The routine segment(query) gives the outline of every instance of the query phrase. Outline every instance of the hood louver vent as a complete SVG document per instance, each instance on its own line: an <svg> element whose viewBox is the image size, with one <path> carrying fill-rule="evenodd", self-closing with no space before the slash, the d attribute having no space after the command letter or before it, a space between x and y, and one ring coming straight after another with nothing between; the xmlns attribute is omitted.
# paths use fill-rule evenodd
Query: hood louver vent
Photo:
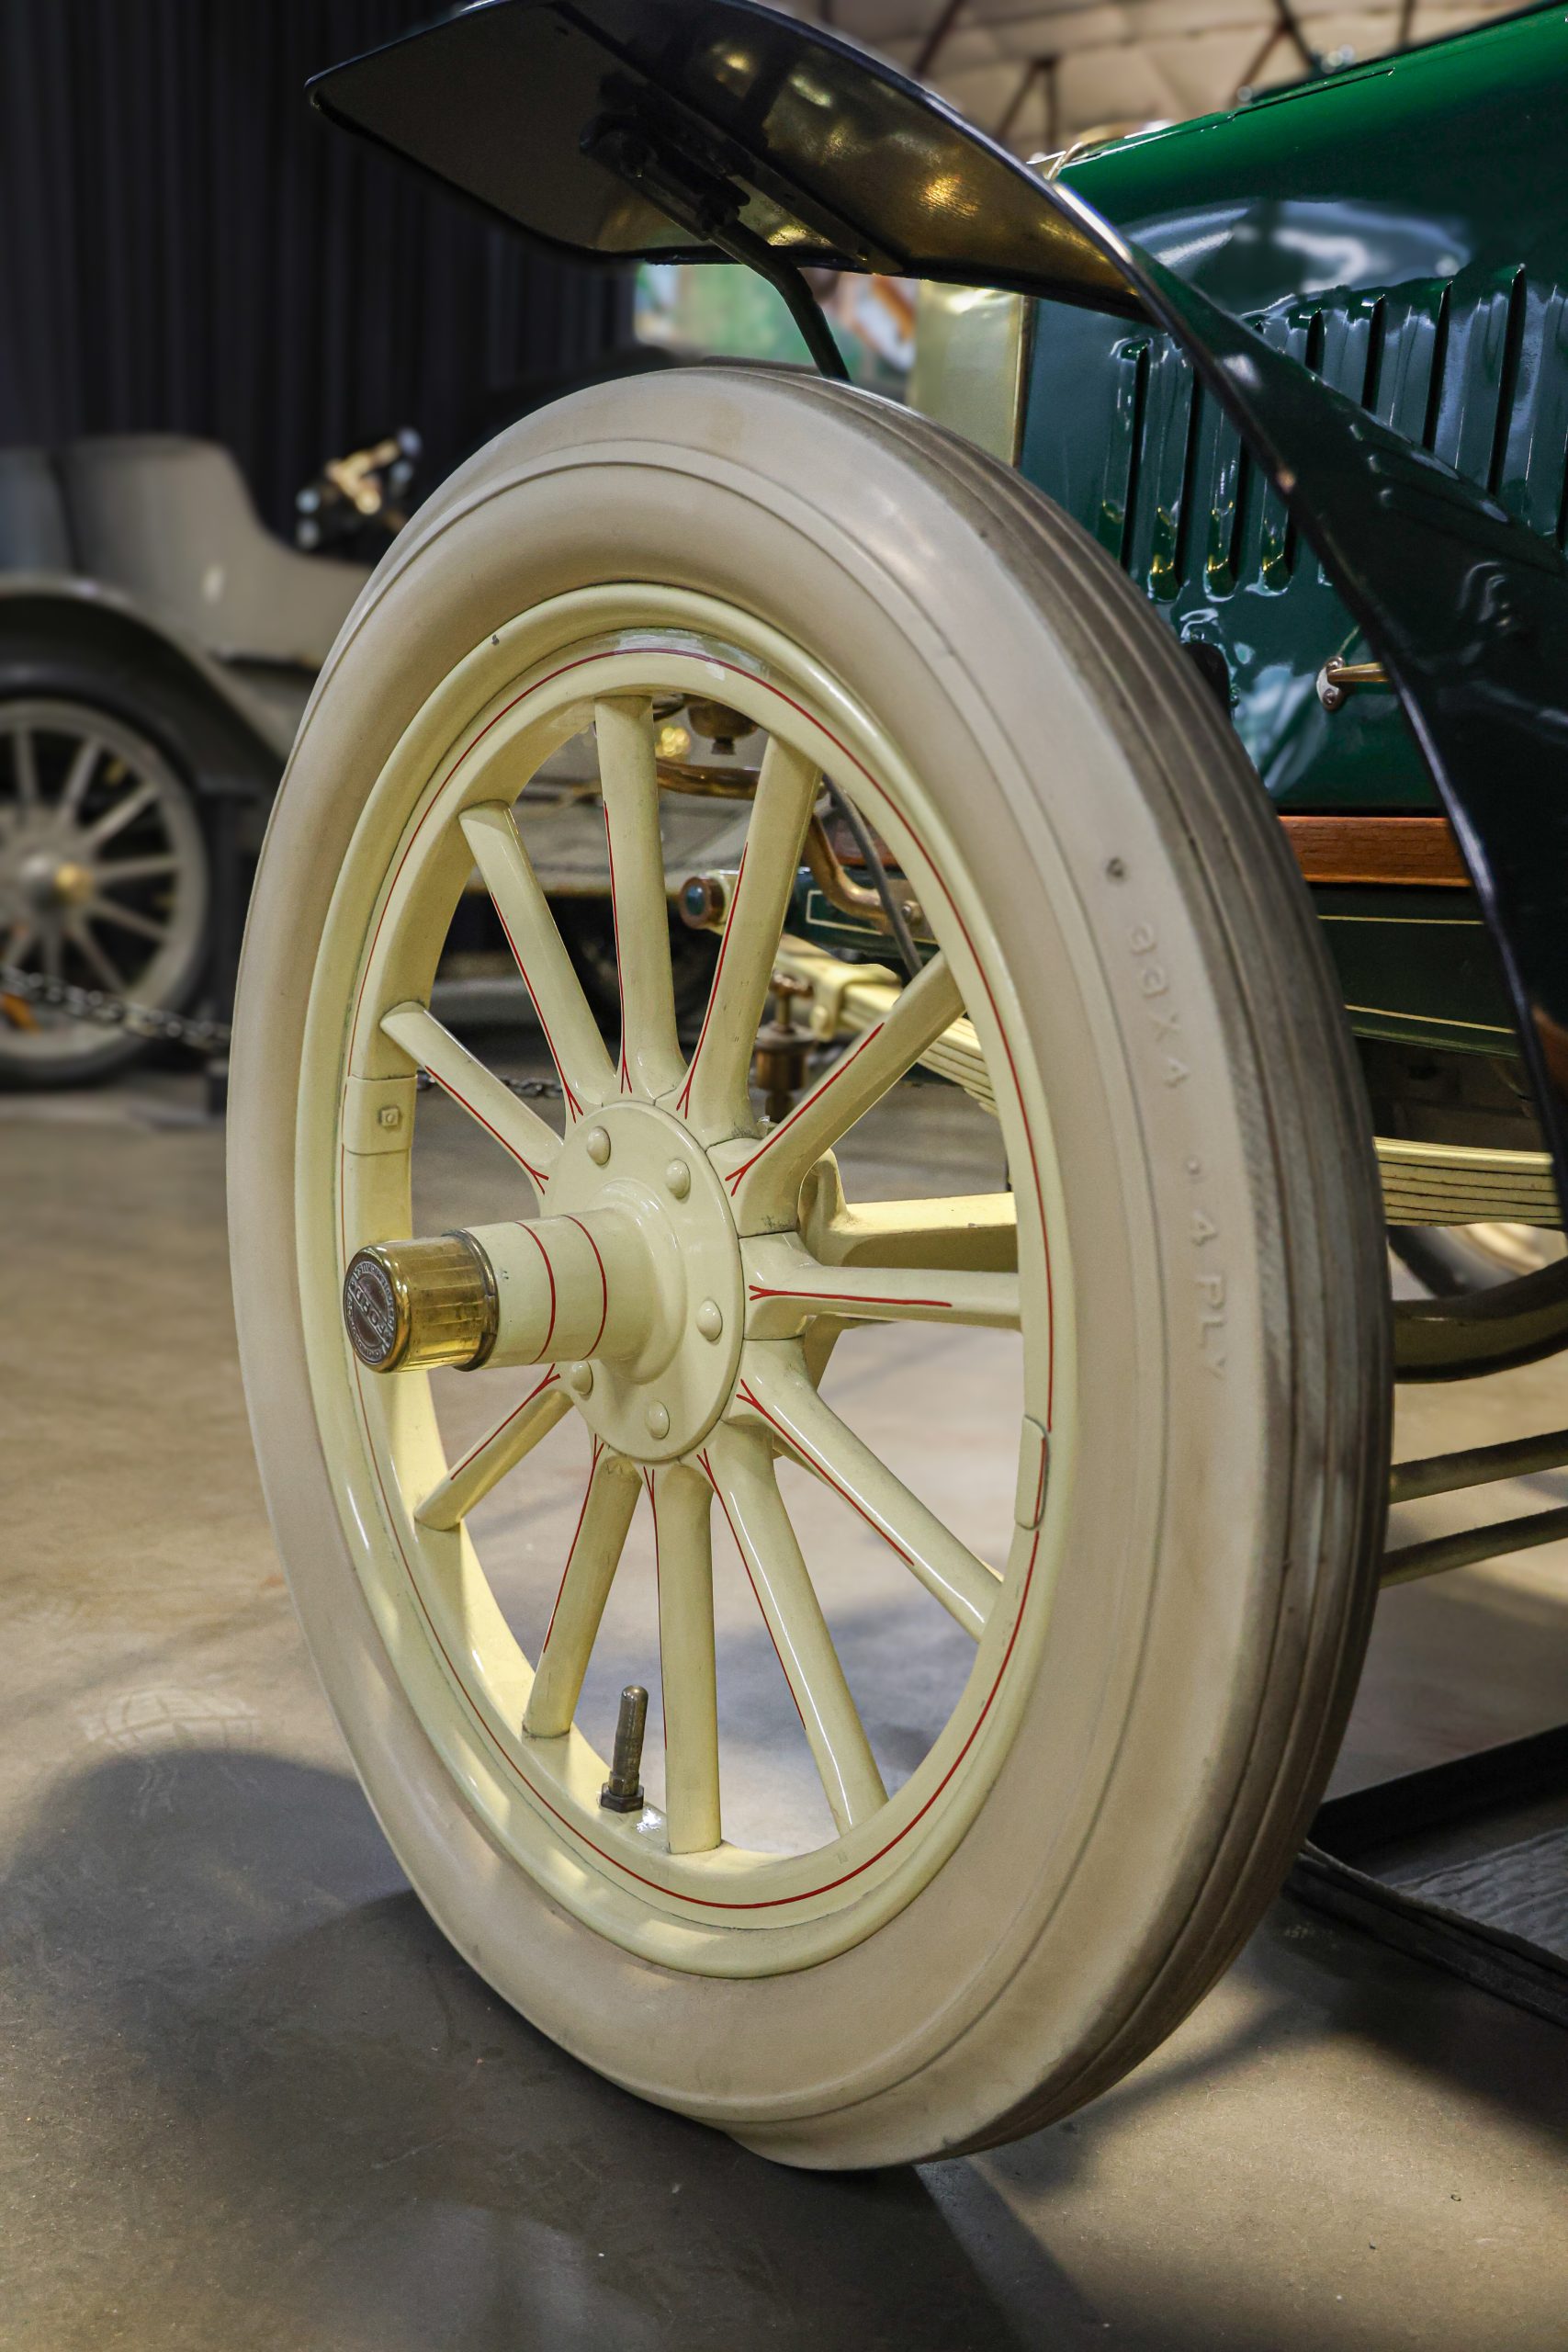
<svg viewBox="0 0 1568 2352"><path fill-rule="evenodd" d="M1568 535L1568 290L1532 288L1521 266L1417 282L1382 293L1348 290L1287 305L1250 320L1265 337L1399 432L1495 493L1522 522L1562 547ZM1221 601L1243 587L1286 590L1301 554L1284 509L1179 349L1164 337L1134 334L1118 342L1095 527L1100 540L1157 604L1201 594Z"/></svg>

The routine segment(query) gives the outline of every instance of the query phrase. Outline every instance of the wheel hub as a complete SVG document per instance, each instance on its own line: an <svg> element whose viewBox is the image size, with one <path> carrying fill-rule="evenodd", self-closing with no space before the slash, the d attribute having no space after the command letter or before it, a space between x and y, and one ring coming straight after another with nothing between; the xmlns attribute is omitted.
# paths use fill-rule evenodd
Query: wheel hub
<svg viewBox="0 0 1568 2352"><path fill-rule="evenodd" d="M635 1458L666 1462L689 1452L707 1434L733 1393L744 1319L744 1291L739 1244L726 1190L694 1134L671 1114L645 1102L627 1100L576 1123L551 1177L545 1204L548 1215L569 1216L615 1211L638 1236L637 1270L625 1278L646 1285L634 1351L579 1361L565 1375L583 1417L604 1442Z"/></svg>
<svg viewBox="0 0 1568 2352"><path fill-rule="evenodd" d="M618 1453L653 1464L676 1459L702 1442L733 1396L744 1324L744 1283L739 1241L725 1187L692 1131L671 1114L642 1101L624 1101L590 1114L571 1128L549 1180L540 1216L442 1238L374 1246L356 1253L345 1275L343 1317L357 1356L374 1371L550 1362L560 1363L565 1385L593 1432Z"/></svg>
<svg viewBox="0 0 1568 2352"><path fill-rule="evenodd" d="M22 899L33 911L43 915L86 905L95 895L96 882L91 867L73 857L61 855L57 850L46 847L33 851L19 861L17 879Z"/></svg>
<svg viewBox="0 0 1568 2352"><path fill-rule="evenodd" d="M15 833L0 861L0 885L11 899L35 915L48 915L85 903L93 895L96 883L89 868L72 855L52 827L47 834L35 827Z"/></svg>

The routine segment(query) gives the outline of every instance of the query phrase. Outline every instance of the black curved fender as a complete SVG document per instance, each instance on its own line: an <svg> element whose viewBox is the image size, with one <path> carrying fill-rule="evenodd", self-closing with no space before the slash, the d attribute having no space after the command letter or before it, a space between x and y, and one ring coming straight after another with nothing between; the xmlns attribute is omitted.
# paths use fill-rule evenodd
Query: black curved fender
<svg viewBox="0 0 1568 2352"><path fill-rule="evenodd" d="M400 153L556 249L597 260L721 258L712 240L767 248L766 265L807 263L996 286L1149 318L1178 339L1251 447L1389 673L1453 825L1504 964L1563 1202L1568 1199L1568 574L1560 557L1484 492L1392 433L1134 246L1061 182L1045 182L917 84L830 33L748 0L482 0L433 27L317 77L311 95L327 115Z"/></svg>
<svg viewBox="0 0 1568 2352"><path fill-rule="evenodd" d="M1455 831L1503 963L1552 1158L1560 1202L1568 1204L1568 570L1555 548L1512 518L1495 499L1382 424L1134 246L1059 184L1043 191L1105 254L1116 256L1153 319L1179 340L1267 470L1390 676Z"/></svg>

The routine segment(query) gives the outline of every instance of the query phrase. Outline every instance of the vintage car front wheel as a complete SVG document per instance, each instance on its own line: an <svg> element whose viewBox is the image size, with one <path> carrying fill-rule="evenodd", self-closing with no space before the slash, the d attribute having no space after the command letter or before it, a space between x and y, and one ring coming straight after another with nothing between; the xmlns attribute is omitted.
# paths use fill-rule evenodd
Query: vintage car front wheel
<svg viewBox="0 0 1568 2352"><path fill-rule="evenodd" d="M237 1018L231 1122L232 1240L242 1352L268 1503L310 1648L380 1822L422 1898L472 1965L543 2030L618 2082L798 2165L863 2166L1013 2137L1103 2089L1168 2031L1232 1956L1278 1885L1331 1760L1365 1642L1388 1471L1386 1290L1373 1159L1342 1020L1300 883L1224 719L1172 641L1086 537L1004 470L916 417L820 382L718 369L585 391L505 433L448 484L398 544L329 662L281 792L253 903ZM870 967L886 1004L775 1127L759 1128L746 1074L823 776L880 835L919 915L920 977ZM702 702L740 714L755 749L756 794L703 1034L688 1063L672 1021L655 759L660 725ZM521 847L512 806L553 746L596 729L623 980L623 1038L604 1049ZM560 1072L558 1106L520 1098L427 1012L447 923L477 865L510 936ZM907 1118L895 1204L856 1197L856 1136L922 1057L994 1103L992 1188L952 1201ZM595 1651L615 1623L614 1677L649 1688L663 1729L617 1796ZM733 1769L771 1641L805 1779L776 1746L772 1811ZM854 1350L878 1395L897 1363L902 1425L867 1423L838 1369ZM562 1519L552 1447L582 1464ZM842 1516L802 1544L816 1495ZM657 1547L631 1572L633 1518Z"/></svg>

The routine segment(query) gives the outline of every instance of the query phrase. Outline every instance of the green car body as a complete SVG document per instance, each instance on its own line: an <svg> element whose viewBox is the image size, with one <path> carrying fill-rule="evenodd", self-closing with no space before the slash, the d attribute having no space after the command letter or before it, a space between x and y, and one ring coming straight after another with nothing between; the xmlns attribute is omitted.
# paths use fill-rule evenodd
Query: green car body
<svg viewBox="0 0 1568 2352"><path fill-rule="evenodd" d="M1568 516L1568 221L1562 204L1562 145L1568 116L1568 17L1550 7L1266 97L1232 112L1134 138L1066 164L1063 176L1123 233L1382 421L1495 494L1513 515L1561 548ZM1018 463L1118 560L1182 639L1216 648L1226 663L1235 725L1281 812L1431 812L1438 805L1427 769L1391 691L1361 691L1331 714L1314 690L1325 661L1368 655L1343 601L1184 351L1166 334L1058 301L1033 304L1019 424ZM1500 1062L1497 1109L1524 1097L1513 1013L1483 916L1469 891L1360 887L1315 892L1357 1031L1365 1039ZM1372 1054L1368 1069L1421 1085L1419 1064ZM1462 1074L1472 1112L1493 1091L1474 1069Z"/></svg>

